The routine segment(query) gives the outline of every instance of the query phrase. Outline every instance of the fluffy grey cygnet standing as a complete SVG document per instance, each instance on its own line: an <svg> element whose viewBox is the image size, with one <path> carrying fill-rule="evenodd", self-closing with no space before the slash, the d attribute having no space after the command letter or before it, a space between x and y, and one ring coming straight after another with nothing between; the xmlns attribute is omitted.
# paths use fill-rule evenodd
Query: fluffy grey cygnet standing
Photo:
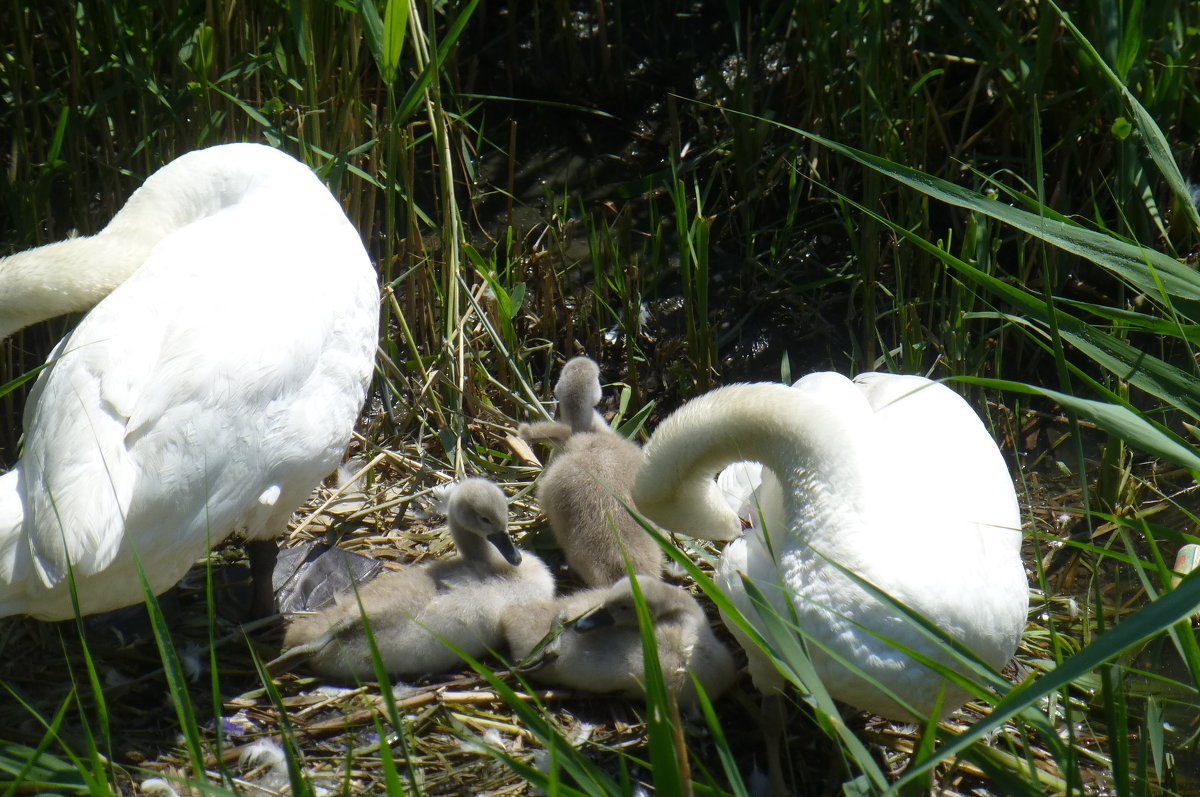
<svg viewBox="0 0 1200 797"><path fill-rule="evenodd" d="M291 623L283 639L288 652L268 666L274 674L306 660L306 669L328 678L350 682L376 678L362 617L365 612L384 666L392 676L409 676L447 671L461 665L461 659L437 637L444 638L476 657L499 645L502 638L499 621L502 610L512 605L550 599L554 593L554 578L540 559L513 546L507 532L508 506L503 492L494 483L482 478L468 478L452 488L446 500L447 525L460 555L383 574L360 589L362 610L352 594L344 596L334 606Z"/></svg>
<svg viewBox="0 0 1200 797"><path fill-rule="evenodd" d="M631 495L633 478L642 462L641 447L612 430L594 408L601 396L598 365L585 355L566 362L554 390L559 403L559 421L522 424L518 433L530 442L550 442L559 448L539 480L536 495L570 567L589 586L608 586L626 574L626 555L634 572L658 577L662 567L662 552L657 543L635 522L617 498L632 506Z"/></svg>
<svg viewBox="0 0 1200 797"><path fill-rule="evenodd" d="M531 680L595 693L639 697L644 693L644 659L631 582L627 576L610 587L589 589L557 600L538 602L504 611L500 624L515 662L529 655L558 622L564 623L561 633L547 644L528 675ZM654 627L660 665L667 689L675 693L681 708L689 708L696 703L696 691L689 672L696 675L708 696L714 699L732 684L735 672L734 661L727 648L716 638L700 605L686 590L645 576L637 578Z"/></svg>

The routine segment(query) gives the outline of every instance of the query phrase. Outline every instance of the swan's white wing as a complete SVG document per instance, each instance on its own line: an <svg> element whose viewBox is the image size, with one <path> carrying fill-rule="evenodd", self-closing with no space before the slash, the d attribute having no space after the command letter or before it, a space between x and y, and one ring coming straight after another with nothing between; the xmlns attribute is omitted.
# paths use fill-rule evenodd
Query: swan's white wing
<svg viewBox="0 0 1200 797"><path fill-rule="evenodd" d="M761 634L769 637L769 627L761 618L758 609L745 589L742 576L748 577L769 600L773 611L790 623L790 611L781 573L765 544L765 538L749 534L726 545L712 579L752 626ZM747 654L749 671L756 688L765 692L782 688L784 681L771 660L755 642L735 624L729 615L721 612L724 623Z"/></svg>
<svg viewBox="0 0 1200 797"><path fill-rule="evenodd" d="M944 385L914 376L865 374L855 378L878 413L881 459L891 477L875 491L880 498L879 512L888 514L890 532L897 543L890 547L884 539L875 545L880 560L860 572L952 633L997 667L1008 659L1025 623L1029 588L1020 556L1021 533L1020 512L1011 474L998 447L976 413L962 397Z"/></svg>
<svg viewBox="0 0 1200 797"><path fill-rule="evenodd" d="M898 487L897 501L905 495L917 498L923 508L918 514L926 520L941 518L948 524L969 521L998 532L987 536L988 544L1010 554L1020 548L1020 517L1012 477L996 443L976 413L962 397L943 384L915 376L869 373L854 378L877 413L881 432L885 435L895 461L891 465L895 477L890 482Z"/></svg>
<svg viewBox="0 0 1200 797"><path fill-rule="evenodd" d="M377 313L373 272L356 234L334 205L310 217L286 207L245 214L227 210L188 226L161 242L143 268L92 311L65 343L60 359L40 379L26 419L26 530L42 584L61 584L69 559L78 578L110 570L104 588L121 592L125 603L141 599L126 540L132 540L156 591L171 586L197 557L235 528L245 526L253 535L278 514L285 517L338 461L362 402L373 353Z"/></svg>
<svg viewBox="0 0 1200 797"><path fill-rule="evenodd" d="M28 547L20 532L24 520L23 487L22 482L23 470L19 465L0 476L0 584L12 584L25 577L31 567L28 558ZM0 596L0 615L22 611L21 605L17 605L8 610L3 600Z"/></svg>

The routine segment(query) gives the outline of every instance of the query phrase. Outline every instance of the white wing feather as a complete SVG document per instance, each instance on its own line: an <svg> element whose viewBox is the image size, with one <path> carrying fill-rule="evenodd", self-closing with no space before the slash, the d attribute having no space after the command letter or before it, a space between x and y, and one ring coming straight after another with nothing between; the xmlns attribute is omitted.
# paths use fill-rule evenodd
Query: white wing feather
<svg viewBox="0 0 1200 797"><path fill-rule="evenodd" d="M252 537L274 536L319 480L337 466L365 396L377 331L377 292L373 269L352 226L315 176L291 161L283 181L290 190L253 195L170 233L157 244L142 267L90 312L56 351L57 360L40 376L26 408L26 448L20 467L25 511L18 541L0 541L0 580L13 586L0 589L0 613L26 611L42 618L71 615L65 584L69 561L85 612L101 611L142 600L133 548L155 593L169 588L215 543L239 528Z"/></svg>

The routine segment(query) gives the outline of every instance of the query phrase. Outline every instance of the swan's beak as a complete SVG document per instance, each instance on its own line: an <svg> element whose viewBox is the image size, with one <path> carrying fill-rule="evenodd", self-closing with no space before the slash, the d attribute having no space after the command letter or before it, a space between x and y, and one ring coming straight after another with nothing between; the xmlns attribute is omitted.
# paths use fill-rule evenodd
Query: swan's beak
<svg viewBox="0 0 1200 797"><path fill-rule="evenodd" d="M498 532L487 536L487 540L498 550L509 564L515 567L520 565L522 558L520 551L514 545L511 539L506 532Z"/></svg>
<svg viewBox="0 0 1200 797"><path fill-rule="evenodd" d="M577 632L584 633L595 629L607 627L613 625L615 621L613 616L609 610L603 606L599 606L578 617L572 624Z"/></svg>

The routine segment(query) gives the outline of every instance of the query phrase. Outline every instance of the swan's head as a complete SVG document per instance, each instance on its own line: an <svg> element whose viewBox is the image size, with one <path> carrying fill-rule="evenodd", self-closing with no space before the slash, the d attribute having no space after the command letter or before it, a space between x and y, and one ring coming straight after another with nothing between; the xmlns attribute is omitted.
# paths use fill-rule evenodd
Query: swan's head
<svg viewBox="0 0 1200 797"><path fill-rule="evenodd" d="M555 396L559 401L560 415L571 427L574 432L584 432L593 430L594 407L599 403L602 396L599 367L593 360L585 356L579 356L570 360L565 364L555 387Z"/></svg>
<svg viewBox="0 0 1200 797"><path fill-rule="evenodd" d="M484 478L473 477L463 480L454 487L447 498L446 511L448 524L453 535L459 540L463 534L472 534L484 539L498 550L507 562L514 567L520 565L522 558L520 551L516 548L508 534L508 509L506 497L497 485Z"/></svg>

